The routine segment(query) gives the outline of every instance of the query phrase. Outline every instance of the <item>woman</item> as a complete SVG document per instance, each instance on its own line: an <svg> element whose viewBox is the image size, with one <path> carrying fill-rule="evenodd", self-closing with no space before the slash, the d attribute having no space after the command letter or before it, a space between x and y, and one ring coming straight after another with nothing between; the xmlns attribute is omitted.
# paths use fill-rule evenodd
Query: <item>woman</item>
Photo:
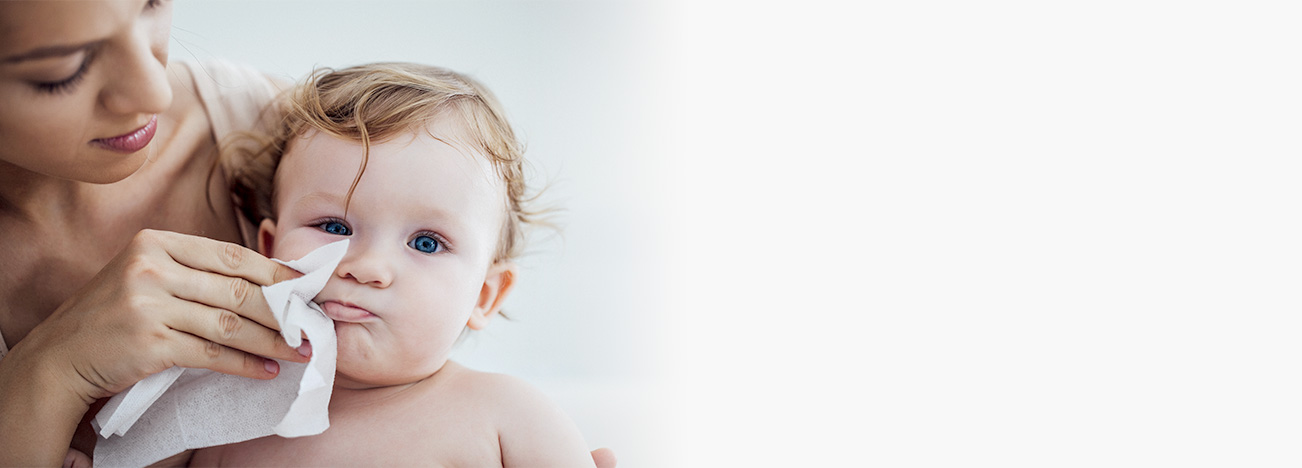
<svg viewBox="0 0 1302 468"><path fill-rule="evenodd" d="M0 275L0 336L11 348L0 364L0 465L47 465L61 462L78 423L95 400L119 392L147 375L175 365L203 368L260 379L275 377L278 365L263 356L302 362L304 357L275 338L274 323L257 287L293 276L291 271L240 247L241 235L237 218L224 191L224 171L211 169L216 157L215 112L205 112L190 69L166 66L171 4L155 0L117 0L100 2L0 2L0 101L6 110L0 117L0 224L6 268ZM263 80L264 100L275 90ZM261 104L243 95L244 107ZM88 439L77 446L89 453ZM240 86L244 93L259 86Z"/></svg>
<svg viewBox="0 0 1302 468"><path fill-rule="evenodd" d="M172 365L201 368L258 379L274 378L279 369L272 358L303 362L308 358L279 339L258 287L293 277L296 273L242 247L246 235L226 192L226 166L217 164L218 145L227 134L252 128L260 110L276 92L276 84L261 76L225 64L195 69L166 62L172 3L168 0L108 0L91 2L0 1L0 115L0 255L7 265L0 273L0 443L0 465L59 465L71 445L88 454L95 438L81 422L94 403ZM599 466L613 465L609 450L594 451Z"/></svg>

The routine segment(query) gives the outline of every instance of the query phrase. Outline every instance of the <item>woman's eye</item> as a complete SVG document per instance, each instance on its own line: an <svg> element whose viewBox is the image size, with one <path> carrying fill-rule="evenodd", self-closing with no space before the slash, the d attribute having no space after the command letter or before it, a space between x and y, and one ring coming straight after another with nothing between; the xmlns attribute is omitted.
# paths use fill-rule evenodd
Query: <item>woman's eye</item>
<svg viewBox="0 0 1302 468"><path fill-rule="evenodd" d="M328 221L318 225L318 227L329 234L346 236L351 235L351 231L347 226L340 222L336 221Z"/></svg>
<svg viewBox="0 0 1302 468"><path fill-rule="evenodd" d="M42 92L52 94L57 94L71 91L84 77L91 63L95 56L94 51L87 51L85 56L74 74L65 79L54 82L48 82L36 83L36 88Z"/></svg>
<svg viewBox="0 0 1302 468"><path fill-rule="evenodd" d="M426 235L421 235L410 241L408 245L413 248L424 253L435 253L439 248L440 244L438 240Z"/></svg>

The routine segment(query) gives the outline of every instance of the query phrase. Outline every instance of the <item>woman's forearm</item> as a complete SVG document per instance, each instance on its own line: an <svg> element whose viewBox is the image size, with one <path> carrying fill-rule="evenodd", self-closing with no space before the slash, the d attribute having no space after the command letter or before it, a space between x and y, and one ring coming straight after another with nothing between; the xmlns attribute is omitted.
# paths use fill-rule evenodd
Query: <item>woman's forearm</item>
<svg viewBox="0 0 1302 468"><path fill-rule="evenodd" d="M58 466L62 463L77 425L90 405L60 378L60 369L27 356L21 342L0 361L0 466Z"/></svg>

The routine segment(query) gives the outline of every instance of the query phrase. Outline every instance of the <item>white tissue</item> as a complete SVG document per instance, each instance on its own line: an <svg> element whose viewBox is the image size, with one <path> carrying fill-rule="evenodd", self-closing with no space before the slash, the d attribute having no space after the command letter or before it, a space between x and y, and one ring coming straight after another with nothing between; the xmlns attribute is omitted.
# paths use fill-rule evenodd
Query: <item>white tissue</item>
<svg viewBox="0 0 1302 468"><path fill-rule="evenodd" d="M329 427L328 405L333 386L337 349L333 323L312 300L326 284L346 252L348 241L344 240L317 248L299 260L282 263L306 274L301 277L262 288L264 296L281 328L282 337L294 348L301 344L301 333L305 333L312 344L313 355L307 365L279 360L281 373L273 380L258 380L227 375L203 369L172 368L146 378L109 400L91 423L100 436L94 451L94 465L98 467L143 466L186 450L240 442L274 434L286 437L297 437L319 434Z"/></svg>

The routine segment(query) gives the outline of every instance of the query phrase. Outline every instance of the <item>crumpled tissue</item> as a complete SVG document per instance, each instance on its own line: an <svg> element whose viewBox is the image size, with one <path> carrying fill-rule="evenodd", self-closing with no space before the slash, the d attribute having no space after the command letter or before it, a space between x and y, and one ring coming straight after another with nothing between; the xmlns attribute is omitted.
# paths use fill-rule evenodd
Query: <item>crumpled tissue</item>
<svg viewBox="0 0 1302 468"><path fill-rule="evenodd" d="M286 437L318 435L329 427L328 406L334 383L337 347L333 323L312 300L324 287L346 252L348 241L344 240L320 247L298 260L281 263L306 274L300 277L262 288L265 298L281 328L281 335L291 347L299 347L304 332L312 344L313 355L307 364L280 361L280 374L272 380L259 380L228 375L208 370L175 367L148 377L110 399L91 423L100 437L94 451L94 465L98 467L143 466L187 450L239 442L274 434Z"/></svg>

